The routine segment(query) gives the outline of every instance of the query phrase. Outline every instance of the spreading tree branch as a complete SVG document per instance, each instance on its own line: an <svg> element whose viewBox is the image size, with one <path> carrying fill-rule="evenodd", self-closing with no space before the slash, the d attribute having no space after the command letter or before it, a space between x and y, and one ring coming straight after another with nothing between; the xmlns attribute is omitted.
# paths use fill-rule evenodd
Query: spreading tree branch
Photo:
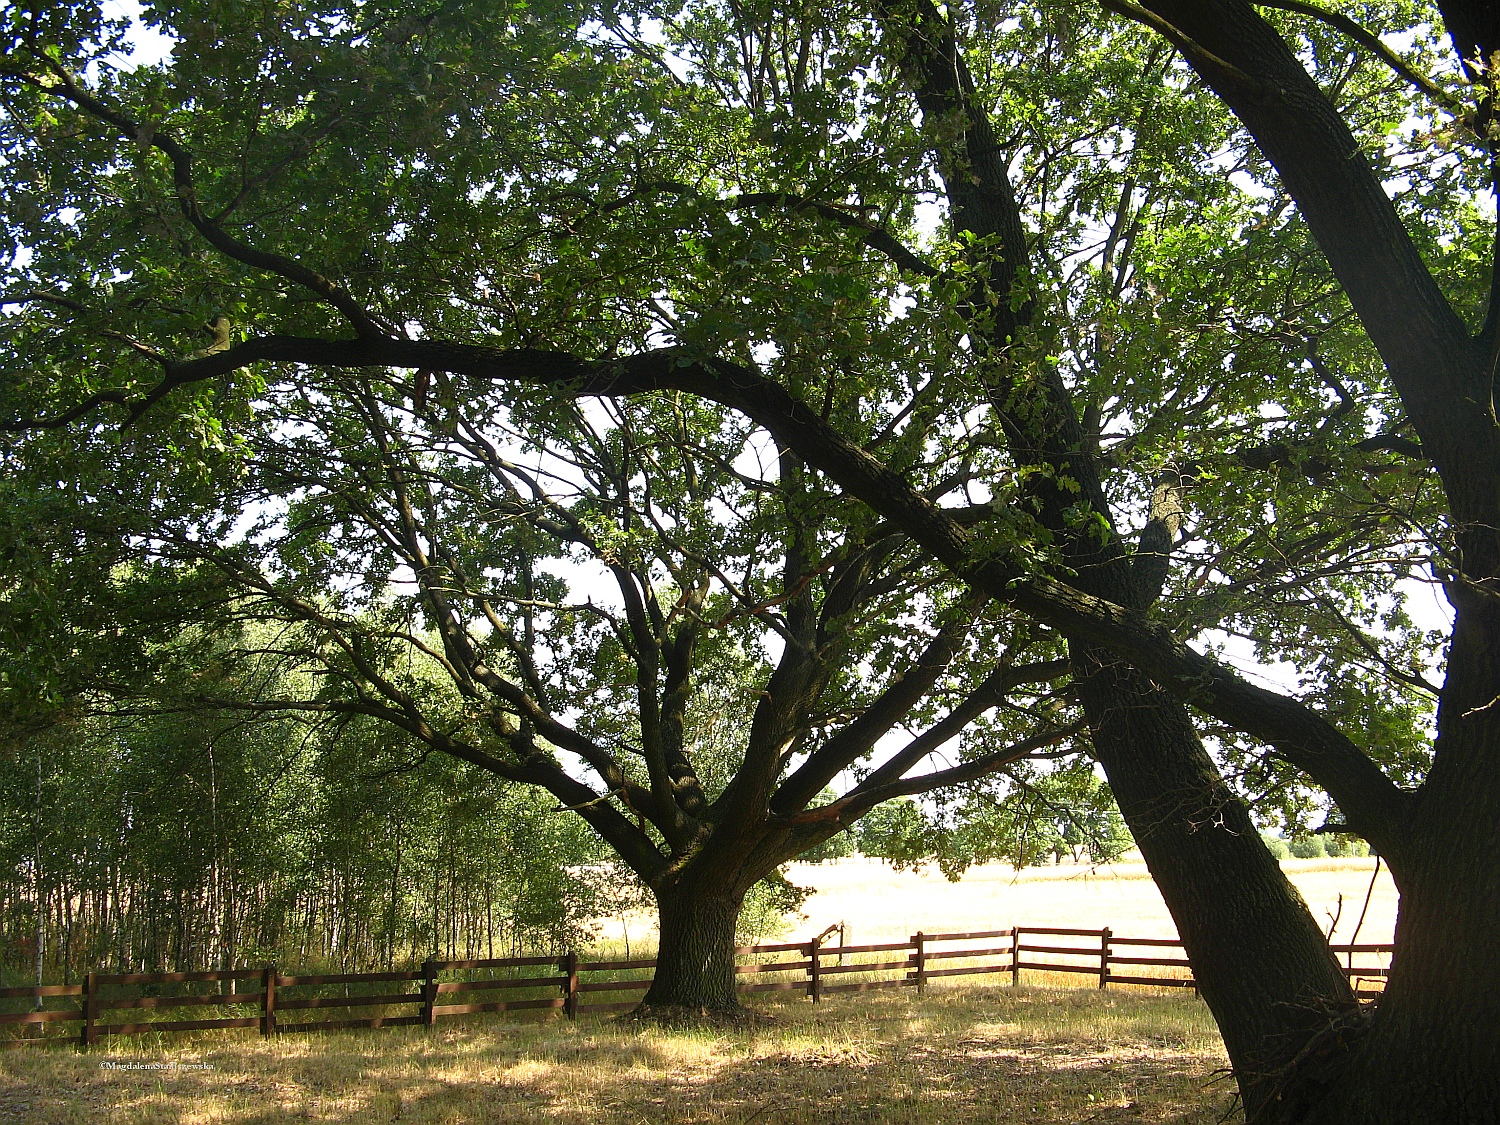
<svg viewBox="0 0 1500 1125"><path fill-rule="evenodd" d="M1252 685L1236 672L1195 651L1141 613L1078 590L1057 579L1031 574L1022 563L978 551L972 532L915 491L904 478L843 437L819 413L749 367L669 348L618 359L590 361L571 354L530 349L507 350L433 340L371 339L333 340L271 335L242 342L224 352L186 363L178 376L185 380L215 377L251 363L269 361L347 368L387 366L438 370L469 378L546 386L582 397L609 397L663 390L686 391L740 411L904 532L962 580L1070 636L1114 650L1195 707L1252 736L1267 741L1329 792L1358 831L1381 851L1393 855L1400 849L1402 826L1411 800L1346 736L1308 706L1282 694Z"/></svg>
<svg viewBox="0 0 1500 1125"><path fill-rule="evenodd" d="M874 784L868 779L835 802L806 811L793 818L793 824L851 824L875 805L898 797L914 795L978 780L994 773L1006 766L1032 756L1066 738L1079 734L1085 727L1080 721L1067 727L1040 732L1019 742L940 771Z"/></svg>
<svg viewBox="0 0 1500 1125"><path fill-rule="evenodd" d="M1304 0L1253 0L1257 7L1284 10L1308 16L1335 28L1381 59L1389 68L1406 82L1462 119L1468 119L1468 109L1455 97L1409 65L1401 56L1390 48L1376 35L1348 17Z"/></svg>
<svg viewBox="0 0 1500 1125"><path fill-rule="evenodd" d="M92 95L66 69L45 55L37 55L46 73L46 78L11 66L0 69L0 78L16 79L43 93L65 99L90 116L112 127L123 137L160 152L169 159L180 212L208 243L226 256L245 265L276 274L318 295L339 311L361 336L386 336L388 332L343 286L292 258L255 248L231 236L212 218L204 214L198 196L190 150L156 122L137 120Z"/></svg>

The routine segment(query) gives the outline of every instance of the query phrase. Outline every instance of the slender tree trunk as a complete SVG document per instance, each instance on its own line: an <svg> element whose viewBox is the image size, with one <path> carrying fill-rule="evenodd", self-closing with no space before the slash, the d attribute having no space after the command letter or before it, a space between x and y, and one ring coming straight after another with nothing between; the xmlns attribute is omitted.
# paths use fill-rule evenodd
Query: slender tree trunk
<svg viewBox="0 0 1500 1125"><path fill-rule="evenodd" d="M735 933L744 895L708 879L680 879L655 890L659 908L660 939L655 976L639 1010L656 1013L678 1009L704 1013L737 1013L742 1011L735 988Z"/></svg>

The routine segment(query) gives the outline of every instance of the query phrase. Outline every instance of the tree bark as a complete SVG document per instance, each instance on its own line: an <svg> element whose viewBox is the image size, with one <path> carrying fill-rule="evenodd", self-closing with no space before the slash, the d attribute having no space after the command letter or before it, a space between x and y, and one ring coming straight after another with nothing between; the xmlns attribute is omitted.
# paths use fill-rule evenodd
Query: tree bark
<svg viewBox="0 0 1500 1125"><path fill-rule="evenodd" d="M1310 1122L1369 1125L1422 1122L1469 1123L1500 1121L1500 874L1500 703L1500 607L1488 591L1467 584L1449 589L1457 611L1433 765L1412 818L1391 974L1365 1030L1324 1099L1307 1115Z"/></svg>
<svg viewBox="0 0 1500 1125"><path fill-rule="evenodd" d="M704 877L673 875L655 889L659 912L660 939L654 980L638 1011L643 1014L739 1014L742 1010L735 988L735 932L743 901L743 894L719 881Z"/></svg>
<svg viewBox="0 0 1500 1125"><path fill-rule="evenodd" d="M1293 1062L1318 1034L1356 1011L1351 989L1306 905L1264 845L1243 804L1229 788L1200 741L1185 707L1111 652L1074 643L1072 651L1084 706L1092 727L1095 758L1104 769L1117 802L1177 926L1197 984L1221 1031L1250 1122L1292 1121L1308 1094L1289 1085Z"/></svg>

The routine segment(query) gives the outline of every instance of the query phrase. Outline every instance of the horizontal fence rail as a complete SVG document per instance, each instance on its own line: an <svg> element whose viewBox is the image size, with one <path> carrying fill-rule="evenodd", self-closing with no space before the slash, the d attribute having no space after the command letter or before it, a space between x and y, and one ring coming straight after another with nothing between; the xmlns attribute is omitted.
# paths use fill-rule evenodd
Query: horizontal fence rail
<svg viewBox="0 0 1500 1125"><path fill-rule="evenodd" d="M28 1036L0 1039L0 1048L72 1041L87 1048L107 1036L153 1032L259 1028L262 1035L343 1029L433 1025L441 1018L482 1013L557 1010L567 1016L634 1009L650 986L656 959L582 961L572 952L563 955L424 962L420 969L390 972L285 975L275 968L169 973L86 974L82 983L0 988L0 1005L27 1002L32 1010L0 1012L0 1025L16 1026ZM1091 976L1100 988L1118 985L1196 989L1180 939L1120 937L1109 928L1021 927L983 931L914 934L905 942L846 944L841 924L808 941L737 947L737 988L740 993L796 992L816 1003L829 994L906 987L924 991L930 980L971 975L1006 975L1018 986L1023 972ZM1360 999L1377 997L1388 974L1391 943L1330 945ZM176 1009L196 1010L212 1018L132 1018ZM45 1033L52 1024L79 1024L62 1036ZM322 1008L341 1013L339 1018L305 1018ZM824 943L836 931L839 944Z"/></svg>

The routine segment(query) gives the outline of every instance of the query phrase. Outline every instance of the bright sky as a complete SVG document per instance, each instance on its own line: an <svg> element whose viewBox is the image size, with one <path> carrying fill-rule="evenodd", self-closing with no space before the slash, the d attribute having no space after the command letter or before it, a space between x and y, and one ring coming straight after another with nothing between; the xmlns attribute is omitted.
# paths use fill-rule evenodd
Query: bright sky
<svg viewBox="0 0 1500 1125"><path fill-rule="evenodd" d="M170 52L176 41L145 25L142 21L140 4L133 0L104 0L102 10L107 19L129 19L132 26L126 37L131 49L126 59L136 65L148 66L162 61Z"/></svg>

